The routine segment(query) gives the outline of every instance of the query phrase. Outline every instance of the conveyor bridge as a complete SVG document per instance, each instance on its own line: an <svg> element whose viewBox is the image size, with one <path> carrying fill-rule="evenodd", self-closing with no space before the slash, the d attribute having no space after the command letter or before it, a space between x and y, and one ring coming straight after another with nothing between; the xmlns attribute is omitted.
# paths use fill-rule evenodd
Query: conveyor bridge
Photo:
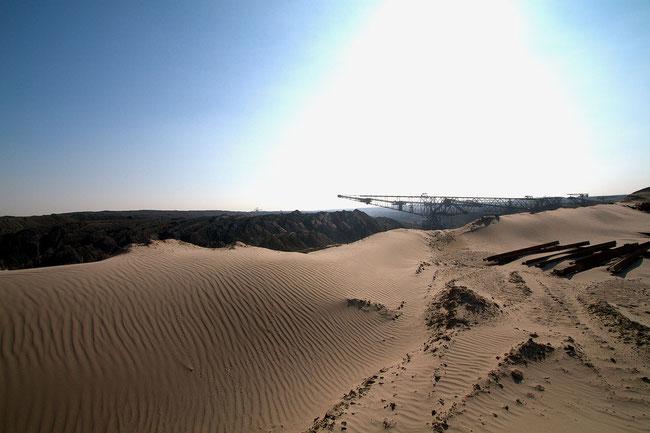
<svg viewBox="0 0 650 433"><path fill-rule="evenodd" d="M535 197L529 196L516 198L498 197L431 196L424 194L417 196L383 195L341 195L337 197L363 203L369 205L377 206L422 216L426 219L428 228L443 228L444 217L465 214L490 215L501 215L522 212L537 212L565 207L577 207L597 204L602 202L590 199L588 194L571 194L567 197Z"/></svg>

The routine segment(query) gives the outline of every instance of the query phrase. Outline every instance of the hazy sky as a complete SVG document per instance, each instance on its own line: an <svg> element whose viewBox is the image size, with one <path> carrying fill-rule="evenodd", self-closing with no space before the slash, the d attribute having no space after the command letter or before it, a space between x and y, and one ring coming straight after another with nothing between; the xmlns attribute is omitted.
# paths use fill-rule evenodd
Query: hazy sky
<svg viewBox="0 0 650 433"><path fill-rule="evenodd" d="M188 209L279 210L354 207L353 203L335 198L337 194L404 194L504 196L626 193L650 185L650 1L387 1L310 1L102 2L26 1L9 0L0 5L0 215L24 215L83 210L122 209Z"/></svg>

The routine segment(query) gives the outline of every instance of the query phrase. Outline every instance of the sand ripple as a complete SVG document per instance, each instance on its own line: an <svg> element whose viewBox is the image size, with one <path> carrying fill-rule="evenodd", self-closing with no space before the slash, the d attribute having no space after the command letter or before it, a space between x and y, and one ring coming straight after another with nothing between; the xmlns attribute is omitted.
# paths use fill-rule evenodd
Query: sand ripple
<svg viewBox="0 0 650 433"><path fill-rule="evenodd" d="M412 266L426 250L422 233L401 230L359 243L307 255L241 247L231 250L209 250L172 242L137 248L132 253L98 263L0 273L0 396L0 429L4 432L183 431L238 432L301 429L328 406L369 370L375 369L386 357L399 356L406 344L403 321L347 307L348 297L364 297L396 309L403 299L399 293L413 272ZM408 251L403 260L395 261L383 256L386 247ZM389 267L382 272L373 271L382 260Z"/></svg>

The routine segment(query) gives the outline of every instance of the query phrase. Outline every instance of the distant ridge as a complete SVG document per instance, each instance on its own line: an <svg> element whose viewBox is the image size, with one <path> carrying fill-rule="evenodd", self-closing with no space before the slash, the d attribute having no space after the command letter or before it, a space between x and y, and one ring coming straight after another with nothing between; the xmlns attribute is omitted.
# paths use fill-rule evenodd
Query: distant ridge
<svg viewBox="0 0 650 433"><path fill-rule="evenodd" d="M373 218L360 211L350 211L303 213L296 211L289 213L272 213L255 215L221 211L119 211L85 212L28 217L0 217L0 269L17 269L98 261L123 252L132 244L142 244L154 240L176 239L203 247L218 248L237 242L276 250L305 252L324 248L333 244L353 242L375 233L401 227L400 223L387 218Z"/></svg>
<svg viewBox="0 0 650 433"><path fill-rule="evenodd" d="M626 205L641 211L650 212L650 187L646 187L632 193L625 197L622 201Z"/></svg>
<svg viewBox="0 0 650 433"><path fill-rule="evenodd" d="M642 200L646 200L650 199L650 187L646 187L646 188L641 189L632 193L625 197L622 201L626 202L627 201Z"/></svg>

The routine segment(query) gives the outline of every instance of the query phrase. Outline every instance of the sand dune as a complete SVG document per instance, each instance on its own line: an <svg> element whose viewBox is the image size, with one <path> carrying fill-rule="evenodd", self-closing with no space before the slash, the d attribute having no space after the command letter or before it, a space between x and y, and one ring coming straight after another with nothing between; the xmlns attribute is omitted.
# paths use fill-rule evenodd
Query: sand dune
<svg viewBox="0 0 650 433"><path fill-rule="evenodd" d="M626 278L614 277L600 267L566 280L516 262L501 266L486 266L483 256L550 240L573 241L642 240L641 232L650 232L650 215L620 206L606 205L591 208L565 209L533 215L509 215L473 233L463 229L434 232L401 229L380 233L354 243L307 254L287 253L240 245L230 249L206 249L174 241L159 242L98 263L0 272L0 432L270 432L337 431L357 432L402 431L648 431L650 387L650 348L637 340L617 322L594 312L592 306L602 301L639 326L648 326L650 271L647 260L627 273ZM555 349L544 359L515 363L509 354L530 339ZM463 302L446 302L445 294L451 287L464 287L490 308L469 311ZM455 326L428 320L434 308L441 317L456 317ZM522 372L523 380L516 384L511 375L513 368Z"/></svg>
<svg viewBox="0 0 650 433"><path fill-rule="evenodd" d="M298 430L311 422L313 413L324 412L338 395L382 365L384 359L397 356L410 344L406 334L415 288L415 262L427 252L423 233L396 231L348 246L312 254L282 253L251 247L238 247L233 250L209 250L171 241L134 249L130 254L91 264L0 273L0 328L2 332L2 396L10 396L1 404L2 431L215 431ZM396 308L406 299L403 318L394 321L376 312L347 307L347 298L365 298Z"/></svg>
<svg viewBox="0 0 650 433"><path fill-rule="evenodd" d="M471 240L473 248L483 248L487 251L503 251L521 246L526 246L551 240L560 240L565 244L587 240L594 244L611 240L617 240L621 243L644 238L639 232L647 231L649 227L648 214L618 205L598 205L598 206L569 209L562 209L534 214L520 214L501 216L498 223L490 225L487 229L477 231L467 235L466 238Z"/></svg>

